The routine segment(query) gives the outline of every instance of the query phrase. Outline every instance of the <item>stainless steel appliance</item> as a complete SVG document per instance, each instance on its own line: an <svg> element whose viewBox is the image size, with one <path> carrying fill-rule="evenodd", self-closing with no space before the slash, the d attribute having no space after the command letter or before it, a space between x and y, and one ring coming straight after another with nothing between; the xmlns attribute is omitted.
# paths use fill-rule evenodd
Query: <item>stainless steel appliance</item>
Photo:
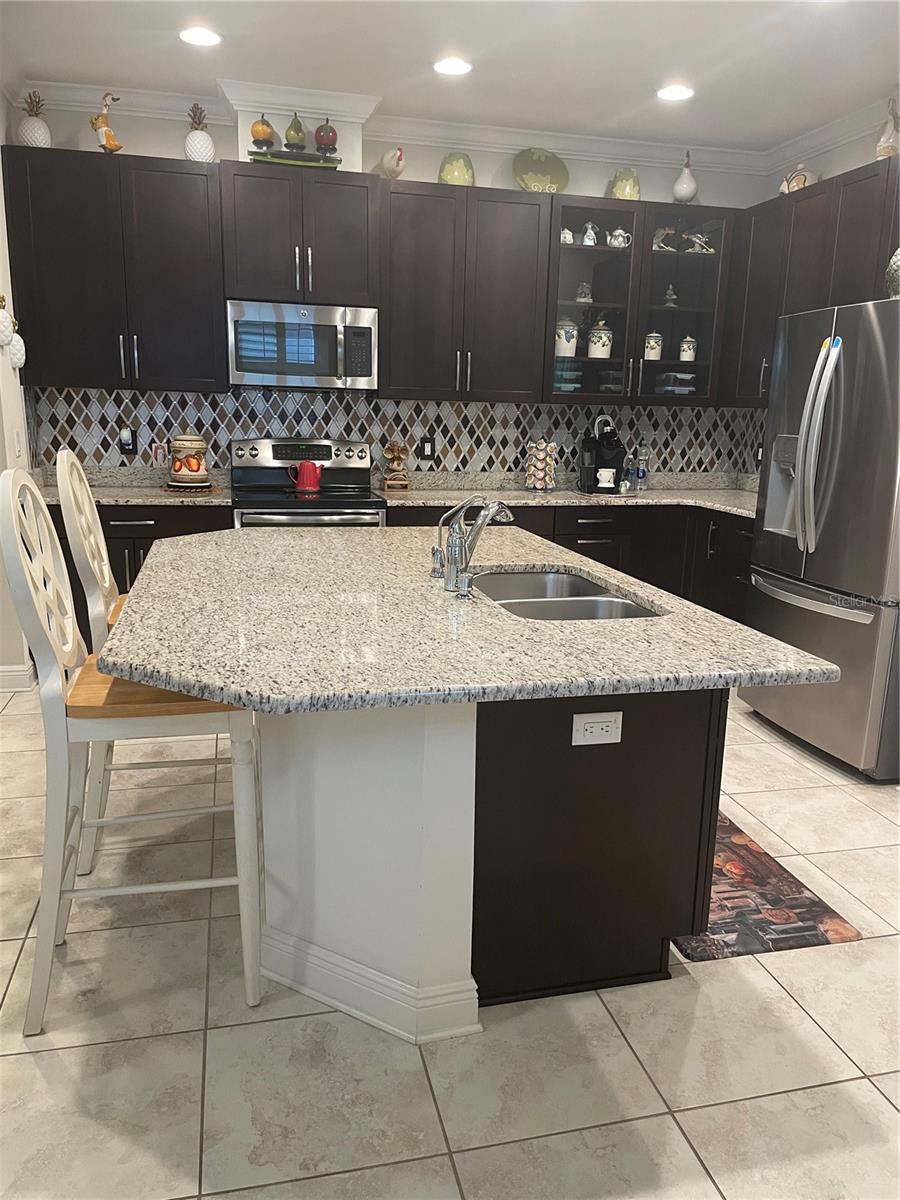
<svg viewBox="0 0 900 1200"><path fill-rule="evenodd" d="M311 527L380 526L385 524L386 500L371 490L371 454L368 444L360 442L291 438L234 440L231 445L231 477L235 527ZM321 468L318 492L311 492L298 489L299 465L312 462Z"/></svg>
<svg viewBox="0 0 900 1200"><path fill-rule="evenodd" d="M360 389L368 390L377 388L377 309L229 300L227 304L229 375L232 384L250 384L284 387Z"/></svg>
<svg viewBox="0 0 900 1200"><path fill-rule="evenodd" d="M748 624L841 666L840 683L789 688L747 688L738 693L761 714L808 742L877 779L897 779L898 764L898 602L900 595L900 410L897 385L900 378L900 300L885 300L782 317L779 323L754 538Z"/></svg>

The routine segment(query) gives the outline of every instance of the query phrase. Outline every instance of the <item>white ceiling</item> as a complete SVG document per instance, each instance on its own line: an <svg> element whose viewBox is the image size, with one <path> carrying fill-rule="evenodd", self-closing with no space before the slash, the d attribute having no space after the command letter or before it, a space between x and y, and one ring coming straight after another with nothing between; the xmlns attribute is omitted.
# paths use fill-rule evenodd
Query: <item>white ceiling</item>
<svg viewBox="0 0 900 1200"><path fill-rule="evenodd" d="M765 150L879 100L898 86L898 5L892 0L746 0L612 0L507 2L446 0L293 2L194 0L107 2L8 0L2 4L2 75L7 93L15 96L26 79L195 94L200 98L217 95L217 77L381 96L378 114L738 149ZM177 39L178 30L192 24L206 24L223 35L223 44L211 49L190 48ZM668 106L655 99L656 88L672 80L690 83L698 93L691 102ZM433 73L431 62L453 53L475 64L470 76L449 79Z"/></svg>

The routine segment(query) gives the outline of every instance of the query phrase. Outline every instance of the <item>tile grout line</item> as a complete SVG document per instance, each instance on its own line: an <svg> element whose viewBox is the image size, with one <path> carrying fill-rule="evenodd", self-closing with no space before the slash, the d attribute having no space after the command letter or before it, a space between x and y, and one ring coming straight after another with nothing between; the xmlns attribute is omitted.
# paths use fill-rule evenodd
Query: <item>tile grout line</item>
<svg viewBox="0 0 900 1200"><path fill-rule="evenodd" d="M198 1140L197 1191L198 1195L202 1192L203 1177L206 1085L208 1052L208 1029L212 944L212 930L211 919L213 891L209 889L208 896L206 925L207 941L204 1007L201 1053L201 1072L199 1106L199 1135ZM210 850L209 867L210 878L212 876L214 857L214 846L211 842Z"/></svg>
<svg viewBox="0 0 900 1200"><path fill-rule="evenodd" d="M460 1200L466 1200L461 1181L455 1161L454 1154L449 1141L443 1117L441 1113L434 1088L421 1045L417 1045L420 1060L425 1076L449 1159L459 1195Z"/></svg>
<svg viewBox="0 0 900 1200"><path fill-rule="evenodd" d="M803 853L796 849L787 839L780 835L760 818L743 805L730 793L723 791L723 794L743 812L763 826L774 837L786 845L798 855ZM766 850L773 858L779 857ZM746 795L753 793L743 793Z"/></svg>
<svg viewBox="0 0 900 1200"><path fill-rule="evenodd" d="M859 897L846 885L829 873L823 865L813 862L826 876L845 890L851 896L881 920L885 921L896 932L900 932L891 922ZM839 853L853 853L853 851L821 851L803 856L811 861L821 855ZM893 847L871 847L870 849L887 849Z"/></svg>
<svg viewBox="0 0 900 1200"><path fill-rule="evenodd" d="M663 1092L640 1057L599 990L595 994L615 1027L665 1107L667 1113L673 1122L721 1198L725 1200L724 1193L718 1184L712 1172L705 1162L681 1124Z"/></svg>
<svg viewBox="0 0 900 1200"><path fill-rule="evenodd" d="M398 1159L329 1171L316 1175L304 1175L275 1181L260 1185L263 1189L273 1189L280 1188L288 1184L307 1182L360 1173L367 1171L396 1166L402 1166L408 1163L423 1162L446 1158L447 1154L439 1153L420 1155L410 1158ZM199 1196L204 1200L211 1200L215 1197L230 1196L246 1191L246 1185L235 1188L221 1189L214 1192L200 1192ZM250 1184L251 1190L256 1190L255 1185Z"/></svg>

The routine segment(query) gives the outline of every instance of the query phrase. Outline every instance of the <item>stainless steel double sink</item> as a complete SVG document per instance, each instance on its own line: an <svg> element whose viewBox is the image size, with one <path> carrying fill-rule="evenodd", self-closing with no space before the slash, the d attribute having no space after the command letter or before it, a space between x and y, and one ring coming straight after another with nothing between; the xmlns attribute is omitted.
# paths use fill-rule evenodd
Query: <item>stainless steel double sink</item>
<svg viewBox="0 0 900 1200"><path fill-rule="evenodd" d="M539 620L589 620L622 619L657 616L653 611L627 599L612 595L601 585L581 575L557 571L520 571L498 572L487 571L476 575L473 582L477 590L511 613L525 618Z"/></svg>

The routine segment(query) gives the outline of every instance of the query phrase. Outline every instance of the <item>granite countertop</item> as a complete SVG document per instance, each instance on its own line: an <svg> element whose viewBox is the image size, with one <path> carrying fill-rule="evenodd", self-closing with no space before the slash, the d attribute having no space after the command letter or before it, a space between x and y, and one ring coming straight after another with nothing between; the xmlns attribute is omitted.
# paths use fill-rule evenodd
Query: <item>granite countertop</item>
<svg viewBox="0 0 900 1200"><path fill-rule="evenodd" d="M214 485L209 491L192 491L177 492L160 485L138 486L123 483L108 486L91 484L91 491L97 506L154 506L158 505L175 506L232 506L231 490L229 486ZM59 495L57 486L38 482L41 492L48 505L59 505Z"/></svg>
<svg viewBox="0 0 900 1200"><path fill-rule="evenodd" d="M533 621L513 615L479 594L472 603L462 602L429 577L433 532L431 528L314 530L232 530L156 541L101 653L100 669L114 675L268 713L405 706L424 703L475 702L605 694L699 690L754 685L826 682L840 677L835 666L514 527L489 527L478 545L474 566L508 569L551 567L577 571L661 614L654 618L571 622Z"/></svg>
<svg viewBox="0 0 900 1200"><path fill-rule="evenodd" d="M734 489L708 489L652 488L642 493L626 495L586 494L565 488L546 493L522 489L506 489L486 490L480 493L489 501L496 500L515 506L551 507L585 505L665 505L678 504L711 509L743 516L756 516L757 492ZM386 494L388 506L412 507L421 506L448 508L461 502L467 495L479 489L470 490L412 490L406 493Z"/></svg>

